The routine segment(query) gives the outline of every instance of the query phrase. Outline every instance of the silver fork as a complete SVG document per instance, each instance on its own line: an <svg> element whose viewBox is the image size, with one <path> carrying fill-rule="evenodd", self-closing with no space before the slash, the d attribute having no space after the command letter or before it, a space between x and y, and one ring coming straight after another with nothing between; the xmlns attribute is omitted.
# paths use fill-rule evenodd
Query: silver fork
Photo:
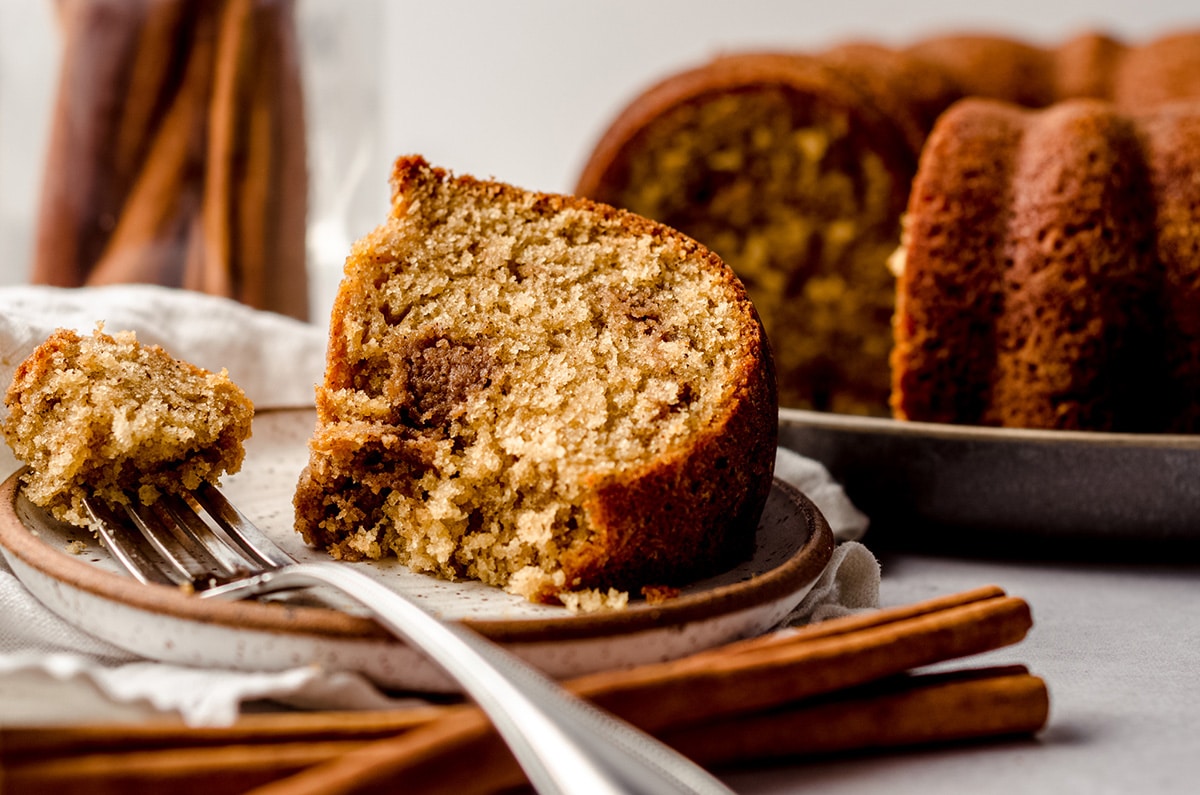
<svg viewBox="0 0 1200 795"><path fill-rule="evenodd" d="M187 497L165 494L148 507L133 496L124 510L116 510L97 498L85 502L110 553L139 581L192 588L199 598L241 599L320 584L331 586L367 608L381 624L441 666L487 715L536 790L544 795L600 795L604 793L682 793L732 795L731 790L692 761L624 721L571 694L512 653L461 624L442 621L413 602L350 567L333 561L299 563L282 550L230 503L218 489L206 484Z"/></svg>

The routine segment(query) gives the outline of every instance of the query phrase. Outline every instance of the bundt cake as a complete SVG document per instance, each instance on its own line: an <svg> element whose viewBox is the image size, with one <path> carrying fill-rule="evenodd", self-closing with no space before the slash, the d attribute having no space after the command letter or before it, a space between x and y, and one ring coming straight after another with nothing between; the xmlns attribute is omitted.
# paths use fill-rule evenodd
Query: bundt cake
<svg viewBox="0 0 1200 795"><path fill-rule="evenodd" d="M17 458L29 465L22 482L25 496L61 520L84 527L91 523L82 499L92 493L114 504L126 503L132 493L148 504L162 491L192 490L204 482L216 483L222 474L239 471L244 457L243 441L250 436L254 405L231 380L225 371L213 373L172 357L162 347L141 345L132 331L108 335L100 326L88 337L64 328L56 331L19 364L5 398L9 413L3 424L3 434Z"/></svg>
<svg viewBox="0 0 1200 795"><path fill-rule="evenodd" d="M766 335L741 283L716 255L678 232L633 214L577 198L528 192L504 184L451 174L413 156L395 162L391 214L382 225L352 246L332 312L326 376L317 391L317 424L295 496L297 529L308 542L343 560L394 556L413 569L449 578L474 578L540 602L615 606L639 588L678 585L729 567L749 555L772 477L777 420L775 383Z"/></svg>
<svg viewBox="0 0 1200 795"><path fill-rule="evenodd" d="M893 370L895 415L902 419L1015 427L1146 432L1200 432L1200 223L1200 103L1179 103L1132 115L1096 100L1071 100L1035 111L996 101L972 99L957 103L939 119L922 156L906 217L905 242L898 264Z"/></svg>
<svg viewBox="0 0 1200 795"><path fill-rule="evenodd" d="M903 50L856 42L814 54L738 52L665 78L629 103L600 137L581 171L574 192L660 220L711 247L740 275L761 314L776 353L781 405L856 414L889 414L891 329L895 282L884 266L900 238L900 223L925 140L939 115L960 98L983 96L1038 108L1073 96L1108 99L1125 109L1147 109L1171 100L1200 95L1200 35L1189 32L1133 47L1096 33L1080 36L1052 49L990 36L950 36L925 40Z"/></svg>

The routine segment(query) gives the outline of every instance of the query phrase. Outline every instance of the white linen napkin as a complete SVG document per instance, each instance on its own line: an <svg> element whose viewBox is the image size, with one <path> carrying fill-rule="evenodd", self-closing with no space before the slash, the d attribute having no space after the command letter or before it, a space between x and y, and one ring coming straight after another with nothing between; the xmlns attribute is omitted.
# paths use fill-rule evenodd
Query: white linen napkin
<svg viewBox="0 0 1200 795"><path fill-rule="evenodd" d="M0 389L6 389L16 366L43 340L60 326L88 334L101 320L108 331L135 330L141 342L159 344L175 356L212 370L226 369L260 409L312 406L314 386L323 376L326 329L198 293L145 285L118 286L72 289L27 286L0 288ZM177 714L192 725L223 725L234 721L245 703L269 699L302 708L337 709L384 708L398 703L355 673L304 666L280 672L249 672L190 668L144 660L74 627L35 600L0 557L0 692L5 679L35 674L62 682L84 680L115 704L144 703L161 712ZM880 571L874 556L859 541L868 523L820 464L781 448L776 459L777 475L805 492L827 518L839 542L828 568L787 621L799 624L878 606ZM5 448L0 477L7 477L18 465Z"/></svg>
<svg viewBox="0 0 1200 795"><path fill-rule="evenodd" d="M258 409L313 406L315 386L322 378L327 337L323 328L274 313L253 310L229 300L204 294L149 285L118 285L77 289L36 286L0 287L0 392L7 389L15 369L33 349L58 328L68 328L87 335L102 321L108 333L134 329L140 343L161 345L174 356L213 371L228 369L231 379L245 391Z"/></svg>

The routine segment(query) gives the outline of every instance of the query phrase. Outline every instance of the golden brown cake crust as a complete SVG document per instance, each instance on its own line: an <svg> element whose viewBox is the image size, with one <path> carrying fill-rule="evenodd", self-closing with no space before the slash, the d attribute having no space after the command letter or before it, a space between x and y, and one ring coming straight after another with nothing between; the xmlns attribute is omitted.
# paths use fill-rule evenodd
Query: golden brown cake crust
<svg viewBox="0 0 1200 795"><path fill-rule="evenodd" d="M970 100L955 105L940 119L924 154L909 207L904 264L899 280L894 359L894 398L897 417L916 420L1019 427L1136 432L1197 432L1199 324L1194 320L1200 239L1200 107L1188 102L1133 114L1104 101L1074 100L1035 112L996 102Z"/></svg>
<svg viewBox="0 0 1200 795"><path fill-rule="evenodd" d="M1020 138L1021 118L1015 107L971 99L958 107L986 107L989 113L952 113L944 116L925 147L925 163L967 163L961 172L933 168L913 185L904 239L921 242L919 251L907 245L903 269L898 280L895 331L896 343L892 353L893 408L898 418L952 423L958 417L981 416L985 408L980 403L991 381L995 349L993 323L1001 290L1000 277L1003 272L1004 209L1010 198L1005 189L1011 184L1012 156ZM971 316L960 312L962 305L977 307ZM960 213L963 223L951 222L952 213ZM980 323L974 319L982 314L988 321Z"/></svg>
<svg viewBox="0 0 1200 795"><path fill-rule="evenodd" d="M1191 102L1179 102L1136 114L1134 119L1147 166L1155 217L1155 255L1161 267L1165 300L1162 316L1166 380L1163 414L1170 419L1167 431L1192 433L1200 432L1200 310L1200 214L1200 110Z"/></svg>
<svg viewBox="0 0 1200 795"><path fill-rule="evenodd" d="M448 577L475 577L537 600L552 601L561 593L683 583L732 565L748 555L771 482L776 436L776 398L771 359L762 328L740 282L712 251L658 223L585 199L529 192L493 181L453 175L414 156L399 158L392 173L393 209L388 221L354 246L332 315L326 378L317 393L318 421L309 462L296 492L297 528L309 542L343 558L396 556L415 568Z"/></svg>
<svg viewBox="0 0 1200 795"><path fill-rule="evenodd" d="M30 467L24 479L24 493L33 503L49 508L57 518L85 527L91 523L82 500L91 493L116 504L139 498L150 503L160 491L176 492L193 489L205 481L216 483L221 475L238 471L244 458L243 441L250 436L254 405L223 371L216 374L175 358L158 346L142 346L131 331L107 335L100 326L89 337L59 328L19 365L4 399L10 413L3 423L3 434L17 457Z"/></svg>

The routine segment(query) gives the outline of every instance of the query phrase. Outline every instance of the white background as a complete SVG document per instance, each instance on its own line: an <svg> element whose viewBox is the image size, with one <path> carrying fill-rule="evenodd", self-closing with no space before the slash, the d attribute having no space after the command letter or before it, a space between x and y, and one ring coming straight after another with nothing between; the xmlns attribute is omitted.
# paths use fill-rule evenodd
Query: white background
<svg viewBox="0 0 1200 795"><path fill-rule="evenodd" d="M380 221L386 211L388 166L394 155L419 152L438 165L541 190L568 191L594 141L625 103L652 81L723 51L758 47L816 49L854 38L899 45L942 32L978 31L1011 35L1049 45L1086 29L1101 30L1136 41L1188 26L1200 27L1200 4L1178 0L1078 0L1057 3L1033 0L986 3L941 0L785 2L781 0L601 0L593 3L550 0L388 2L384 0L298 0L310 66L310 125L314 154L312 213L316 235L313 258L315 317L324 311L349 241ZM48 115L54 92L59 46L50 0L0 0L0 284L22 282L26 277Z"/></svg>

